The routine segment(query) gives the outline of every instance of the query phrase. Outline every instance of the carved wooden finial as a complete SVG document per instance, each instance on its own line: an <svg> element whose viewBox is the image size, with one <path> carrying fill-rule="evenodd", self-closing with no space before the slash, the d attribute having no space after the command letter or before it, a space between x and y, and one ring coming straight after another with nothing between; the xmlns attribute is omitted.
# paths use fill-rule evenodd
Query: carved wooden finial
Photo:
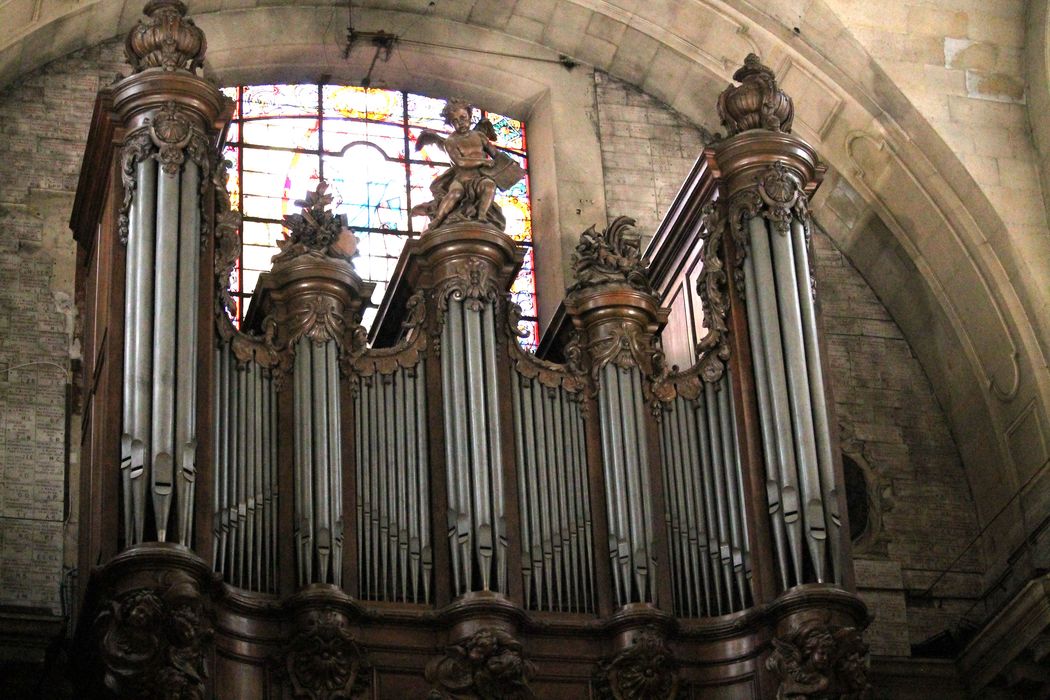
<svg viewBox="0 0 1050 700"><path fill-rule="evenodd" d="M791 98L779 88L773 71L762 63L756 54L748 54L743 66L734 73L733 79L742 84L728 86L719 96L717 107L722 124L727 130L728 137L750 129L764 129L776 132L790 133L793 120L793 106Z"/></svg>
<svg viewBox="0 0 1050 700"><path fill-rule="evenodd" d="M314 192L308 192L304 200L298 200L294 203L302 209L301 213L286 215L283 222L289 233L288 239L277 242L282 251L272 260L277 262L308 253L318 254L350 261L357 255L357 239L348 228L345 217L335 213L329 209L334 197L327 193L328 183L322 179Z"/></svg>
<svg viewBox="0 0 1050 700"><path fill-rule="evenodd" d="M202 65L207 46L204 33L189 19L184 18L188 7L180 0L152 0L145 5L143 12L148 19L139 22L129 33L125 42L126 61L138 72L151 68L162 68L169 71L182 70L193 72Z"/></svg>
<svg viewBox="0 0 1050 700"><path fill-rule="evenodd" d="M572 258L572 268L576 281L568 290L573 291L605 283L621 283L642 291L651 292L651 287L640 254L640 236L634 226L636 220L621 215L613 220L604 231L599 232L592 226L583 232Z"/></svg>

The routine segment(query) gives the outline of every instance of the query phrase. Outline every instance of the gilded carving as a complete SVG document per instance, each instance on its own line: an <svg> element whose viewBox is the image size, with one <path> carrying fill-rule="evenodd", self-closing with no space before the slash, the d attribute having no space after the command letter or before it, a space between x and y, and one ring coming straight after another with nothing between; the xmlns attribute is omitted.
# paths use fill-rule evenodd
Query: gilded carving
<svg viewBox="0 0 1050 700"><path fill-rule="evenodd" d="M143 12L149 19L140 22L127 35L125 43L125 54L127 62L138 72L151 68L161 68L168 71L185 70L192 72L203 66L206 43L204 33L189 19L184 18L188 8L179 0L154 0L146 4Z"/></svg>
<svg viewBox="0 0 1050 700"><path fill-rule="evenodd" d="M774 72L762 63L759 57L753 53L746 56L744 65L734 73L733 79L741 84L728 86L719 96L717 108L722 124L727 130L727 136L732 136L747 130L760 128L777 132L790 133L793 120L793 106L791 98L782 91L777 84Z"/></svg>
<svg viewBox="0 0 1050 700"><path fill-rule="evenodd" d="M347 700L365 693L371 685L371 666L364 649L355 639L348 628L345 618L335 611L322 610L309 613L305 620L299 622L283 656L282 675L286 678L294 698L306 700Z"/></svg>
<svg viewBox="0 0 1050 700"><path fill-rule="evenodd" d="M117 697L139 700L202 700L205 696L207 671L205 663L207 648L212 632L205 600L195 580L181 571L175 570L160 575L153 586L135 589L105 601L95 621L104 683Z"/></svg>
<svg viewBox="0 0 1050 700"><path fill-rule="evenodd" d="M832 625L824 614L803 620L782 638L773 638L774 649L765 664L780 680L776 700L863 700L870 697L868 647L857 628Z"/></svg>
<svg viewBox="0 0 1050 700"><path fill-rule="evenodd" d="M508 633L494 628L485 628L462 640L447 647L444 656L433 659L426 665L425 678L433 686L428 700L526 700L536 697L528 685L536 667L525 658L523 645Z"/></svg>
<svg viewBox="0 0 1050 700"><path fill-rule="evenodd" d="M600 662L592 682L597 700L673 700L678 696L679 682L678 672L679 664L664 640L653 630L645 630L638 635L631 645L610 659Z"/></svg>
<svg viewBox="0 0 1050 700"><path fill-rule="evenodd" d="M605 283L625 283L633 288L650 291L650 285L646 271L641 261L640 248L640 236L634 226L635 222L632 218L621 216L613 220L604 231L599 232L592 226L583 232L572 258L572 268L576 281L567 291L571 292Z"/></svg>

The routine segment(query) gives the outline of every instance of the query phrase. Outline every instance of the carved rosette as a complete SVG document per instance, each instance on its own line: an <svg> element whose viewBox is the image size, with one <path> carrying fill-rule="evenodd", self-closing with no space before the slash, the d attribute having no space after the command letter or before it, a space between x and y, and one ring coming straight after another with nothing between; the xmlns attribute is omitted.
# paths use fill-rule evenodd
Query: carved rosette
<svg viewBox="0 0 1050 700"><path fill-rule="evenodd" d="M153 585L129 590L104 601L94 623L105 686L118 697L139 700L201 700L205 697L207 672L205 660L212 633L208 605L195 579L180 570L172 570L156 576Z"/></svg>
<svg viewBox="0 0 1050 700"><path fill-rule="evenodd" d="M143 11L148 19L141 21L126 35L125 52L127 62L138 72L151 68L162 68L167 71L182 70L193 72L202 66L206 47L205 34L189 19L184 18L188 7L179 0L154 0L146 4Z"/></svg>
<svg viewBox="0 0 1050 700"><path fill-rule="evenodd" d="M425 678L433 686L428 700L523 700L535 698L528 684L536 670L534 665L525 658L522 644L506 632L496 628L484 628L464 639L447 647L444 656L433 659L426 665Z"/></svg>
<svg viewBox="0 0 1050 700"><path fill-rule="evenodd" d="M673 700L678 696L679 682L678 670L679 664L664 640L653 630L645 630L637 635L631 645L613 657L600 663L593 678L593 686L597 700Z"/></svg>
<svg viewBox="0 0 1050 700"><path fill-rule="evenodd" d="M371 666L365 650L351 634L345 616L336 611L322 609L307 612L299 621L283 654L280 675L284 677L294 698L309 700L348 700L366 692L371 684Z"/></svg>
<svg viewBox="0 0 1050 700"><path fill-rule="evenodd" d="M762 129L790 134L793 120L793 106L791 98L778 87L774 72L762 63L757 55L749 54L745 59L744 65L734 73L733 79L741 84L737 86L730 85L719 96L717 108L722 124L727 130L727 137L752 129Z"/></svg>
<svg viewBox="0 0 1050 700"><path fill-rule="evenodd" d="M778 700L864 700L870 696L868 647L857 628L831 624L826 615L816 614L799 622L783 637L773 639L774 649L766 661L766 667L776 675L780 682L776 696Z"/></svg>

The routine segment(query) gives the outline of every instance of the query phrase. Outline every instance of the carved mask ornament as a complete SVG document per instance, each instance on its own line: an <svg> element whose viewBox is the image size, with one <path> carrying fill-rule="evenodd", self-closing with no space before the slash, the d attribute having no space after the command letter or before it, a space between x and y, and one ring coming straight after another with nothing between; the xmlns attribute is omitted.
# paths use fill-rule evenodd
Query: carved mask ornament
<svg viewBox="0 0 1050 700"><path fill-rule="evenodd" d="M425 670L426 679L433 687L428 700L527 700L535 697L528 684L535 671L535 666L525 658L522 645L513 637L498 628L483 629L447 648L445 656L430 661Z"/></svg>

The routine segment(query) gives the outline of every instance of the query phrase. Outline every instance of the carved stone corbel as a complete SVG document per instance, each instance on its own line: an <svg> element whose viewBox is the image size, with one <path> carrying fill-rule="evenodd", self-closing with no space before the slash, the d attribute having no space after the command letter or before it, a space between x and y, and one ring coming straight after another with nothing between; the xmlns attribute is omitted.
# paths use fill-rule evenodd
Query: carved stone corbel
<svg viewBox="0 0 1050 700"><path fill-rule="evenodd" d="M321 608L306 611L297 621L291 637L282 655L279 675L285 679L294 699L299 700L346 700L363 695L371 685L372 668L365 650L350 632L346 616L335 610Z"/></svg>
<svg viewBox="0 0 1050 700"><path fill-rule="evenodd" d="M779 681L776 700L864 700L870 697L868 645L863 641L859 628L830 624L828 616L816 613L799 621L782 637L773 639L774 650L766 660L766 667L775 674Z"/></svg>
<svg viewBox="0 0 1050 700"><path fill-rule="evenodd" d="M104 599L94 622L105 686L119 698L173 700L203 700L206 692L206 661L212 630L209 614L210 606L193 577L177 568L155 574L149 583Z"/></svg>
<svg viewBox="0 0 1050 700"><path fill-rule="evenodd" d="M528 685L536 670L534 665L525 658L523 645L507 632L497 628L484 628L448 647L444 655L431 660L426 666L425 676L432 689L428 696L429 700L526 700L536 697Z"/></svg>
<svg viewBox="0 0 1050 700"><path fill-rule="evenodd" d="M596 700L674 700L678 695L679 686L678 663L673 653L661 636L653 630L645 630L636 635L631 645L614 656L599 663L593 679L593 687Z"/></svg>

